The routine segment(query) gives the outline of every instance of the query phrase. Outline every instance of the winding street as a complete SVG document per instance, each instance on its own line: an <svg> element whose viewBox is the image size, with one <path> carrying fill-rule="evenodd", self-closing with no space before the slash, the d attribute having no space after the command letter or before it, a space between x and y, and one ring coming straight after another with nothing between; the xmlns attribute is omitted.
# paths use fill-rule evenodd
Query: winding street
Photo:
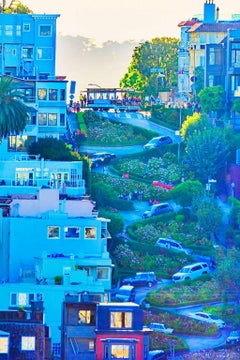
<svg viewBox="0 0 240 360"><path fill-rule="evenodd" d="M188 344L189 352L215 348L226 344L226 339L230 332L231 328L227 327L219 330L218 336L212 337L175 334L181 338ZM137 116L132 117L123 113L123 114L117 116L117 120L147 129L155 131L160 135L170 135L175 143L180 141L179 136L175 135L174 131L163 127L150 121L143 116L135 117ZM118 157L128 154L137 153L143 151L143 147L139 144L134 146L115 147L89 146L81 146L81 152L102 152L100 151L113 152ZM134 201L134 211L120 211L120 213L123 217L125 221L125 228L132 222L139 221L142 217L142 213L149 208L148 202ZM136 288L136 302L140 304L144 301L146 294L153 290L146 287ZM203 306L200 304L193 307L181 307L174 310L177 314L185 315L189 310L194 311L202 310ZM158 282L157 288L162 288L173 281L163 279ZM114 113L101 113L107 117L112 117L116 120ZM100 167L93 171L103 171Z"/></svg>

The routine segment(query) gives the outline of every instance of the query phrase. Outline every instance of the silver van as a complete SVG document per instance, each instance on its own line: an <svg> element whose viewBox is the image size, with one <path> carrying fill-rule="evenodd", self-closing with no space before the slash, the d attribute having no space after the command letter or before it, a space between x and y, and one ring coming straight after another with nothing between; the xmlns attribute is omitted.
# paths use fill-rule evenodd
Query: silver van
<svg viewBox="0 0 240 360"><path fill-rule="evenodd" d="M175 240L167 238L159 238L156 243L156 245L162 248L168 249L180 252L182 252L189 255L192 253L192 250L188 249L183 247L181 243Z"/></svg>

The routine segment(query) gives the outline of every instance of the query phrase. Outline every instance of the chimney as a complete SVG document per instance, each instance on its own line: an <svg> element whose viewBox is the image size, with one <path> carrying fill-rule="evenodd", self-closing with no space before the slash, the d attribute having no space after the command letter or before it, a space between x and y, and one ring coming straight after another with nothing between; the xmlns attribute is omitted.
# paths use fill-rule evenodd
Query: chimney
<svg viewBox="0 0 240 360"><path fill-rule="evenodd" d="M215 23L216 21L216 16L215 3L214 5L213 0L206 0L205 4L204 5L204 23Z"/></svg>

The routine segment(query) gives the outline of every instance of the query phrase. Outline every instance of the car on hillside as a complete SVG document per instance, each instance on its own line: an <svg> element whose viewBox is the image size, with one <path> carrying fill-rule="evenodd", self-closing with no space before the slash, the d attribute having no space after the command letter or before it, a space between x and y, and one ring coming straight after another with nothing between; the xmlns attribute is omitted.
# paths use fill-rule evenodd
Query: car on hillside
<svg viewBox="0 0 240 360"><path fill-rule="evenodd" d="M163 350L151 350L150 349L149 354L148 360L165 360L167 359L167 355L165 351Z"/></svg>
<svg viewBox="0 0 240 360"><path fill-rule="evenodd" d="M224 328L226 325L224 321L220 319L219 319L213 315L205 312L195 312L193 313L189 313L188 316L189 317L193 319L194 319L205 322L209 323L214 324L219 328Z"/></svg>
<svg viewBox="0 0 240 360"><path fill-rule="evenodd" d="M176 273L172 276L172 280L175 282L179 282L187 280L193 280L201 276L209 273L210 271L210 269L207 263L203 262L197 262L199 263L195 263L188 265L187 265L182 268Z"/></svg>
<svg viewBox="0 0 240 360"><path fill-rule="evenodd" d="M174 330L175 329L170 328L167 328L164 323L155 323L153 322L148 325L149 328L157 332L159 332L167 334L172 334Z"/></svg>
<svg viewBox="0 0 240 360"><path fill-rule="evenodd" d="M151 287L156 284L157 284L157 279L154 272L137 272L135 276L133 277L124 278L121 283L123 285L144 286L146 286Z"/></svg>
<svg viewBox="0 0 240 360"><path fill-rule="evenodd" d="M160 147L163 145L171 144L173 141L171 137L169 136L158 136L160 137L155 137L153 138L147 143L143 146L145 150L147 150Z"/></svg>
<svg viewBox="0 0 240 360"><path fill-rule="evenodd" d="M109 163L112 159L116 157L117 156L113 153L101 152L94 152L96 153L89 154L88 157L90 158L92 165L92 167L97 167L102 166Z"/></svg>
<svg viewBox="0 0 240 360"><path fill-rule="evenodd" d="M234 330L236 331L231 331L229 335L226 340L226 343L232 345L240 344L240 331Z"/></svg>
<svg viewBox="0 0 240 360"><path fill-rule="evenodd" d="M184 253L188 255L192 254L192 250L187 248L184 248L181 243L175 240L167 238L159 238L156 243L156 245L162 248L163 248L175 251L182 253Z"/></svg>
<svg viewBox="0 0 240 360"><path fill-rule="evenodd" d="M150 210L146 210L143 214L142 217L144 218L148 218L150 217L159 215L167 213L172 212L174 211L172 206L170 204L166 203L159 203L151 206Z"/></svg>
<svg viewBox="0 0 240 360"><path fill-rule="evenodd" d="M120 287L116 293L114 297L113 295L113 300L121 302L134 302L135 300L135 295L136 295L134 286L128 285L124 285Z"/></svg>

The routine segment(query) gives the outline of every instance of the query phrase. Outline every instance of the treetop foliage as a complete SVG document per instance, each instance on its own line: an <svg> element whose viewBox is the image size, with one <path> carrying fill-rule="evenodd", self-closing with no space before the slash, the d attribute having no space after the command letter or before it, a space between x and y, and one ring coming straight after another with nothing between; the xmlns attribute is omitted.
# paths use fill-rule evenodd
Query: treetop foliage
<svg viewBox="0 0 240 360"><path fill-rule="evenodd" d="M18 0L11 0L7 6L7 0L3 0L2 3L2 5L0 7L0 12L2 13L9 14L13 13L22 14L28 14L33 13L29 8Z"/></svg>
<svg viewBox="0 0 240 360"><path fill-rule="evenodd" d="M136 47L132 56L132 60L128 68L128 70L120 81L120 87L133 88L139 91L143 91L145 95L150 96L152 93L155 97L159 91L166 91L177 87L178 51L178 46L179 40L175 38L164 37L162 38L155 38Z"/></svg>

